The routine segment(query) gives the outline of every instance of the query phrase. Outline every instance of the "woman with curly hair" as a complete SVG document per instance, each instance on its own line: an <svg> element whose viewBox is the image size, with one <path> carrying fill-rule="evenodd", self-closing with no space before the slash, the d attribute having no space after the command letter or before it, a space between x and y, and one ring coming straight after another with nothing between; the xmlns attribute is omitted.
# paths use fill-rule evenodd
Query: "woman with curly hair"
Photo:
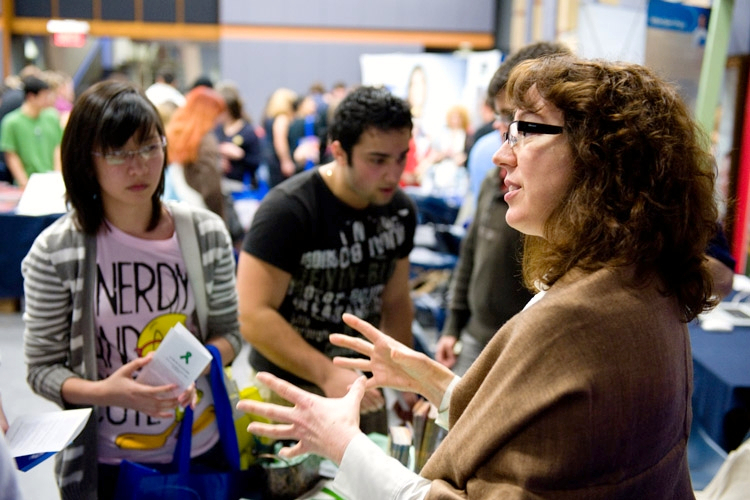
<svg viewBox="0 0 750 500"><path fill-rule="evenodd" d="M714 164L705 139L675 89L642 66L560 56L523 62L512 72L506 91L517 112L493 161L506 171L507 223L526 234L524 273L527 283L541 290L525 309L501 327L462 379L454 376L446 367L400 344L351 314L343 319L370 341L334 334L331 343L358 351L370 359L336 359L335 364L372 373L372 378L360 378L343 399L322 399L293 387L265 373L257 377L296 406L288 409L245 400L239 407L283 424L251 424L250 432L299 441L280 453L286 457L312 451L341 464L333 486L347 498L536 499L693 499L687 459L687 444L691 421L692 364L687 322L714 305L713 287L704 252L715 229L717 210L713 200ZM382 454L357 428L358 406L364 391L380 385L420 393L435 405L450 431L418 476Z"/></svg>

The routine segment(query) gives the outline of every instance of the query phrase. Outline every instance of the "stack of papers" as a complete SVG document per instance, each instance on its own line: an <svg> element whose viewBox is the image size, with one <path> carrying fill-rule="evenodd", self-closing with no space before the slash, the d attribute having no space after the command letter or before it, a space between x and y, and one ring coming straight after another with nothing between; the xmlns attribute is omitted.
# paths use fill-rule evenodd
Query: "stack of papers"
<svg viewBox="0 0 750 500"><path fill-rule="evenodd" d="M74 440L83 429L92 411L90 408L35 414L23 415L15 419L5 436L11 455L15 459L19 470L27 471L64 448Z"/></svg>

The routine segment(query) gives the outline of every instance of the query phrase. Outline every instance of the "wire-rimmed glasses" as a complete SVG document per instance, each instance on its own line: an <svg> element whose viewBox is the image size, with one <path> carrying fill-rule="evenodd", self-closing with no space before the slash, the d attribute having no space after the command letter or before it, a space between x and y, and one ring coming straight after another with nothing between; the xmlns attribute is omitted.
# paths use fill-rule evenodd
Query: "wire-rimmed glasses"
<svg viewBox="0 0 750 500"><path fill-rule="evenodd" d="M163 153L166 143L166 138L162 135L158 142L145 145L135 150L122 150L112 151L104 153L100 152L92 152L96 156L102 157L108 165L115 166L120 166L130 162L134 158L139 157L144 161L150 160Z"/></svg>

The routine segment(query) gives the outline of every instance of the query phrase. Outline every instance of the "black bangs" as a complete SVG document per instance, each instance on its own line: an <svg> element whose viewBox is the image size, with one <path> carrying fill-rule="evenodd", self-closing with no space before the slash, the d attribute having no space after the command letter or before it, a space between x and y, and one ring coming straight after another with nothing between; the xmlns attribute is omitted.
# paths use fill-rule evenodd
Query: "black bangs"
<svg viewBox="0 0 750 500"><path fill-rule="evenodd" d="M137 142L144 142L155 130L160 136L164 134L160 119L154 107L140 95L134 92L122 92L112 97L110 105L105 108L98 126L95 142L104 151L121 148L132 136Z"/></svg>

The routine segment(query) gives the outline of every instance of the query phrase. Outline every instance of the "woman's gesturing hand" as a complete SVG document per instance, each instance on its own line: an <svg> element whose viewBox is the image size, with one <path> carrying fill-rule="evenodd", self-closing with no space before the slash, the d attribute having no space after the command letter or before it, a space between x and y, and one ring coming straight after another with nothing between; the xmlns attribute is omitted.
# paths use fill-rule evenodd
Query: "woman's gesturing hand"
<svg viewBox="0 0 750 500"><path fill-rule="evenodd" d="M330 339L332 344L354 350L370 359L335 357L334 364L340 366L372 373L372 377L367 380L367 387L388 387L407 392L415 392L424 396L434 404L439 405L446 388L454 376L449 369L426 356L405 346L368 323L350 314L344 314L343 319L346 324L361 333L368 341L358 338L340 334L331 334Z"/></svg>
<svg viewBox="0 0 750 500"><path fill-rule="evenodd" d="M248 427L248 432L280 440L297 440L295 445L283 448L278 454L286 459L306 453L313 453L330 459L339 465L350 440L360 432L359 427L360 402L365 392L365 376L359 377L352 385L346 395L341 398L325 398L305 391L269 373L263 372L257 374L258 380L295 406L291 407L251 400L241 400L236 407L243 411L266 418L275 423L252 422Z"/></svg>

